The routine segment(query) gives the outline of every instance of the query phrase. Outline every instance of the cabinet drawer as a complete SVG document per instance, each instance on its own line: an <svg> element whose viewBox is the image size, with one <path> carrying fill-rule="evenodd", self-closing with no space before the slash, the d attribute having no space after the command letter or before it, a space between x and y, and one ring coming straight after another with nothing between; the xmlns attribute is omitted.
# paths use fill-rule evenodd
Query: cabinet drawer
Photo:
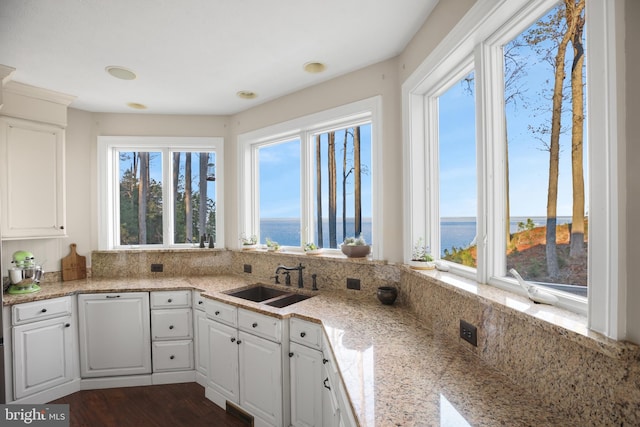
<svg viewBox="0 0 640 427"><path fill-rule="evenodd" d="M191 291L187 290L182 291L159 291L151 292L151 308L182 308L191 307Z"/></svg>
<svg viewBox="0 0 640 427"><path fill-rule="evenodd" d="M320 350L322 349L322 337L323 337L321 325L295 318L290 318L290 340L306 346Z"/></svg>
<svg viewBox="0 0 640 427"><path fill-rule="evenodd" d="M160 339L188 339L193 337L192 330L192 313L191 309L161 309L151 311L151 327L153 340Z"/></svg>
<svg viewBox="0 0 640 427"><path fill-rule="evenodd" d="M181 370L190 370L194 368L193 355L193 340L184 340L182 341L154 342L152 346L153 364L153 372Z"/></svg>
<svg viewBox="0 0 640 427"><path fill-rule="evenodd" d="M72 311L72 306L71 297L63 297L59 298L31 302L29 303L17 304L12 307L12 324L17 325L29 322L43 320L62 316L71 315Z"/></svg>
<svg viewBox="0 0 640 427"><path fill-rule="evenodd" d="M201 296L201 295L200 291L193 291L193 308L201 311L205 311L205 298Z"/></svg>
<svg viewBox="0 0 640 427"><path fill-rule="evenodd" d="M243 309L238 309L238 325L239 329L264 338L277 342L281 342L282 338L282 321L279 319Z"/></svg>
<svg viewBox="0 0 640 427"><path fill-rule="evenodd" d="M206 313L208 318L227 324L236 328L237 324L237 308L233 306L215 300L207 299L205 301L205 307Z"/></svg>

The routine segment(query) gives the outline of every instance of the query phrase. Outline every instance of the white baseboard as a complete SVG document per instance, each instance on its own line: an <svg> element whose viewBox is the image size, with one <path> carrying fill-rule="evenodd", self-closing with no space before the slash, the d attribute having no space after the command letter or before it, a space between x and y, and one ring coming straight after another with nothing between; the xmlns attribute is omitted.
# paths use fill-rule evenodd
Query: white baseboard
<svg viewBox="0 0 640 427"><path fill-rule="evenodd" d="M128 387L152 385L151 374L146 375L131 376L115 377L91 378L82 379L80 383L82 390L102 389L109 388Z"/></svg>
<svg viewBox="0 0 640 427"><path fill-rule="evenodd" d="M44 404L63 397L81 390L80 379L75 379L71 381L34 394L6 403L15 404Z"/></svg>
<svg viewBox="0 0 640 427"><path fill-rule="evenodd" d="M152 384L170 384L179 383L196 382L196 376L195 371L178 371L174 372L168 372L156 373L152 374Z"/></svg>

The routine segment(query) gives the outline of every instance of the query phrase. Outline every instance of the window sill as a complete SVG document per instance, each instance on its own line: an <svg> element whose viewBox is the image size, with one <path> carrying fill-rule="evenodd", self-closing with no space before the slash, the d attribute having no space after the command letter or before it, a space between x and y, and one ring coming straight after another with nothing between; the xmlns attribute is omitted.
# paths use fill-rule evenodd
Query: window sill
<svg viewBox="0 0 640 427"><path fill-rule="evenodd" d="M414 274L427 277L440 286L466 296L475 296L480 303L489 305L496 309L517 317L533 326L541 328L553 334L560 335L577 344L615 359L640 361L640 346L624 341L616 341L596 332L589 330L586 316L558 307L535 303L524 296L489 285L480 284L470 279L459 276L450 272L443 272L435 270L416 271L405 265L405 268Z"/></svg>

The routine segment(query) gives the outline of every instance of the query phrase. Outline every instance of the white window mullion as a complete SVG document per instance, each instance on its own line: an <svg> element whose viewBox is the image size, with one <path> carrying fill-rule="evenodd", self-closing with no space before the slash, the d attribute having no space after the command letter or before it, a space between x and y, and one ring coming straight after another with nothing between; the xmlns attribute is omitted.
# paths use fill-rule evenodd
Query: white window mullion
<svg viewBox="0 0 640 427"><path fill-rule="evenodd" d="M487 284L491 278L504 276L506 269L506 228L509 220L506 216L507 189L506 184L506 152L507 144L506 137L504 103L504 69L502 49L494 45L479 44L475 50L476 64L476 96L478 192L477 246L478 250L478 282Z"/></svg>
<svg viewBox="0 0 640 427"><path fill-rule="evenodd" d="M313 141L313 137L311 132L306 131L301 133L298 137L300 141L300 162L301 214L301 226L300 235L303 243L314 242L315 220L315 216L311 213L315 212L313 196L314 192L313 185L314 181L313 158L315 151L312 147Z"/></svg>
<svg viewBox="0 0 640 427"><path fill-rule="evenodd" d="M426 156L427 173L426 198L428 202L427 214L425 224L427 232L426 236L414 236L414 239L420 237L424 237L426 242L435 258L440 258L441 245L440 226L440 189L439 176L440 172L439 157L439 119L438 98L435 96L426 96L425 101L426 121L427 125L425 130L425 134L427 139Z"/></svg>

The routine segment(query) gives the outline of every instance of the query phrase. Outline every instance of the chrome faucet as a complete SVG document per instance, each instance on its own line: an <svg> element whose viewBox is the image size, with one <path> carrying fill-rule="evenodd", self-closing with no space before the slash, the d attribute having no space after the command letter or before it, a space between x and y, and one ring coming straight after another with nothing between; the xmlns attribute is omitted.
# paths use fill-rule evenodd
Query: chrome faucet
<svg viewBox="0 0 640 427"><path fill-rule="evenodd" d="M299 265L295 267L288 267L283 265L279 265L275 271L276 279L282 270L283 271L287 272L287 276L289 271L298 271L298 288L303 288L303 275L302 270L305 268L300 262Z"/></svg>

